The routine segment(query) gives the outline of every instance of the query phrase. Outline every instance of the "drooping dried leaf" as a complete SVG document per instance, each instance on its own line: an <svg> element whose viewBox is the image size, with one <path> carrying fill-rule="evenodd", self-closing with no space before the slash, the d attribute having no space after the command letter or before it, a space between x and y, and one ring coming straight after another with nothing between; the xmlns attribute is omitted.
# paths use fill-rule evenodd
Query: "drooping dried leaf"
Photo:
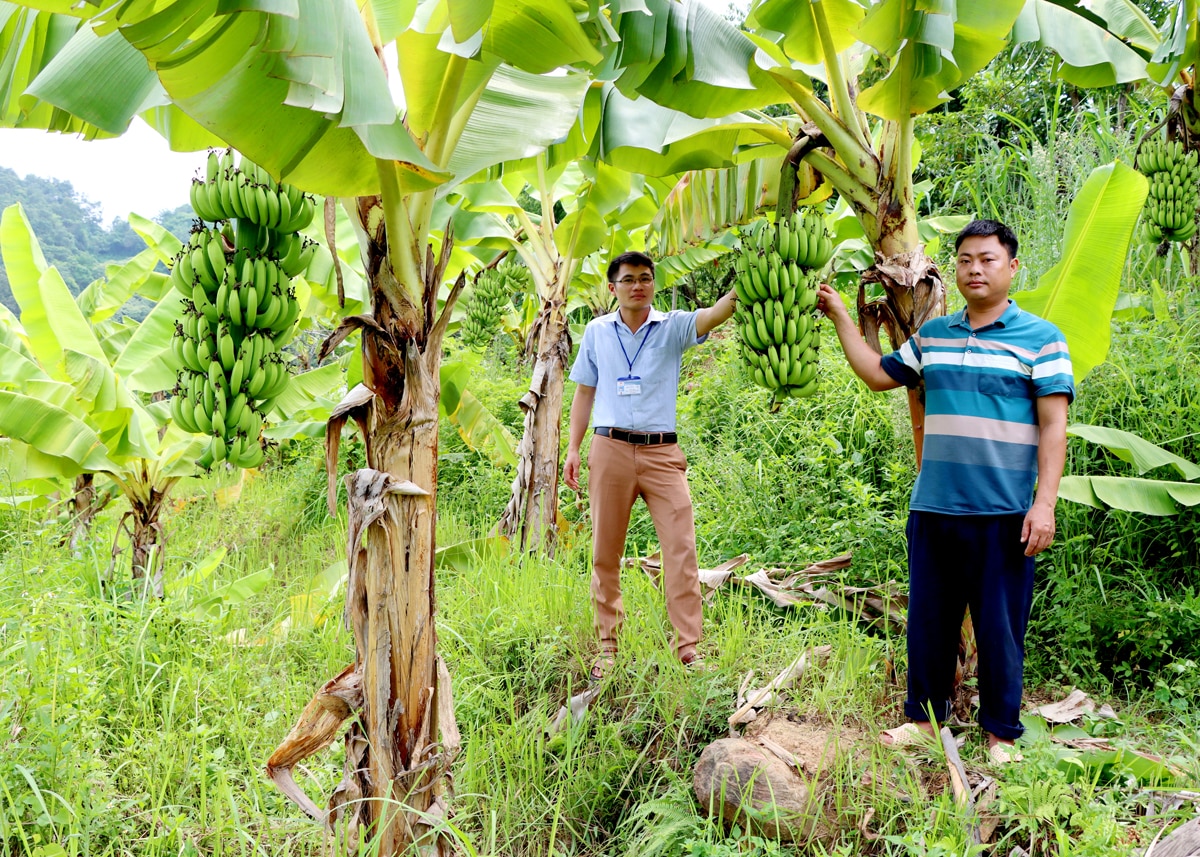
<svg viewBox="0 0 1200 857"><path fill-rule="evenodd" d="M362 676L351 664L323 686L306 706L294 726L266 763L266 772L283 794L295 803L314 820L327 822L327 814L319 808L294 780L292 770L295 765L332 744L345 721L357 713L362 704Z"/></svg>

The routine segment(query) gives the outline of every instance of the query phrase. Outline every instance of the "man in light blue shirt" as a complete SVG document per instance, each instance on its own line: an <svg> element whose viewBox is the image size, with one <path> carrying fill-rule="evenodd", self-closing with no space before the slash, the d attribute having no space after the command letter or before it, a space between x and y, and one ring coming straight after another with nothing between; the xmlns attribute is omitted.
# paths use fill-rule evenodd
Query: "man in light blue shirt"
<svg viewBox="0 0 1200 857"><path fill-rule="evenodd" d="M706 339L709 332L732 316L736 297L732 290L709 308L664 313L651 307L655 289L653 261L643 253L631 252L612 259L607 272L609 291L617 297L618 310L588 323L570 378L578 384L571 408L569 442L562 478L571 489L579 490L580 448L594 414L594 436L588 459L590 504L593 529L593 571L591 589L600 654L592 666L591 679L600 680L611 665L617 649L617 635L624 617L619 578L621 559L633 504L640 495L649 508L661 546L664 593L669 618L675 630L675 651L681 662L690 667L701 664L696 648L701 632L701 602L692 505L686 477L687 462L676 441L676 402L682 352Z"/></svg>

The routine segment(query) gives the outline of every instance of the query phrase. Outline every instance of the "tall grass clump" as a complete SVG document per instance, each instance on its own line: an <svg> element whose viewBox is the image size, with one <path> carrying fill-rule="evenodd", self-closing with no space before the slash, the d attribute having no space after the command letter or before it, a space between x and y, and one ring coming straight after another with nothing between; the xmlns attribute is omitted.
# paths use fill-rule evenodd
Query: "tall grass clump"
<svg viewBox="0 0 1200 857"><path fill-rule="evenodd" d="M757 389L745 371L731 335L693 352L685 367L680 424L681 440L691 465L691 482L701 554L713 563L746 552L757 562L806 565L850 550L854 555L852 574L859 579L884 580L902 575L903 526L914 470L911 439L905 424L903 395L870 393L847 367L830 330L825 329L820 368L821 393L812 399L787 401L775 412L770 411L767 392ZM644 539L653 534L640 529Z"/></svg>
<svg viewBox="0 0 1200 857"><path fill-rule="evenodd" d="M1183 507L1177 516L1157 517L1115 510L1099 510L1064 502L1059 504L1060 532L1051 569L1039 589L1033 620L1034 662L1041 673L1106 689L1151 690L1153 700L1170 710L1194 710L1200 691L1200 587L1195 571L1200 565L1200 516L1195 507ZM1194 365L1200 354L1200 312L1184 303L1183 314L1176 321L1148 319L1116 325L1110 358L1084 381L1070 415L1074 421L1117 428L1140 436L1194 462L1200 462L1200 395L1194 385L1180 383L1180 367ZM1074 438L1069 443L1068 472L1091 475L1135 476L1133 469L1102 448ZM1146 473L1146 478L1179 479L1173 470Z"/></svg>
<svg viewBox="0 0 1200 857"><path fill-rule="evenodd" d="M0 679L0 726L7 740L0 745L0 848L5 854L130 855L321 853L321 838L261 775L261 765L316 687L345 664L352 652L336 621L279 635L289 596L301 590L328 563L342 537L334 537L336 521L320 530L297 531L291 523L300 517L295 471L273 470L268 478L248 481L235 501L236 487L211 479L169 514L168 575L183 577L215 550L225 550L210 577L158 601L132 589L119 571L108 572L108 545L112 542L115 514L104 513L81 553L73 556L59 546L56 532L31 530L0 557L0 632L4 640ZM262 598L238 598L223 587L260 569L270 570ZM330 778L314 775L319 789L331 786Z"/></svg>

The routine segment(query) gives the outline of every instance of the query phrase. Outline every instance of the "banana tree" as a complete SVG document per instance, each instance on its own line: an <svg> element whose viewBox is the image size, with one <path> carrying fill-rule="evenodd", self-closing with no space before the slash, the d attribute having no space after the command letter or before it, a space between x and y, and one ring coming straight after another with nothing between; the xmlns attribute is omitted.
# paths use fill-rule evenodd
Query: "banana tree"
<svg viewBox="0 0 1200 857"><path fill-rule="evenodd" d="M129 221L148 244L147 248L128 261L107 265L104 276L90 283L74 299L79 311L91 327L109 362L115 362L138 328L138 323L117 315L134 295L155 303L167 290L166 276L155 270L159 262L167 260L179 247L179 241L159 225L133 214ZM93 472L77 474L70 486L54 480L30 482L26 487L32 489L25 502L35 503L51 496L69 495L70 531L63 541L74 550L87 533L93 520L119 493L112 482L97 484ZM15 317L9 317L11 330L21 326Z"/></svg>
<svg viewBox="0 0 1200 857"><path fill-rule="evenodd" d="M564 384L571 347L567 310L569 288L585 258L607 245L621 210L633 199L640 199L640 181L622 170L588 159L572 164L556 150L537 156L526 171L509 165L502 180L465 185L460 189L464 222L464 240L486 247L497 247L516 252L530 272L541 308L529 335L535 357L529 389L519 402L525 416L523 435L516 449L517 465L510 498L497 527L520 550L540 550L553 556L558 528L558 468L560 452ZM541 215L531 215L519 205L514 192L530 186L541 203ZM583 109L584 122L595 115L595 91ZM558 223L554 214L556 204L562 205L567 215Z"/></svg>
<svg viewBox="0 0 1200 857"><path fill-rule="evenodd" d="M46 263L20 204L8 207L0 218L0 250L21 315L0 319L0 434L8 439L9 464L25 479L40 484L71 480L86 490L97 475L111 481L130 504L120 521L119 531L128 535L133 579L144 580L161 597L165 538L160 518L168 494L182 477L193 475L200 440L170 426L164 403L143 407L138 393L165 389L174 383L163 362L178 309L176 301L161 301L117 351L111 336L101 341L55 268Z"/></svg>

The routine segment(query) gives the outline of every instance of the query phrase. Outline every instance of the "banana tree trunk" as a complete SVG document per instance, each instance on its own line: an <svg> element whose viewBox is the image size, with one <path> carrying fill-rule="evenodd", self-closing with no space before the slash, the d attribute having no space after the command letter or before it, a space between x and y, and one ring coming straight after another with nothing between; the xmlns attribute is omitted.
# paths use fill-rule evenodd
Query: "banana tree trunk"
<svg viewBox="0 0 1200 857"><path fill-rule="evenodd" d="M348 854L368 844L379 855L419 854L440 857L454 852L444 830L452 791L449 770L459 747L448 671L437 656L434 573L438 429L439 372L445 327L465 280L460 276L435 324L436 297L453 241L447 234L438 263L430 257L423 268L423 307L406 302L388 260L386 230L381 218L371 216L376 198L359 199L360 221L379 225L368 237L365 263L373 295L373 315L348 318L322 347L321 361L353 330L361 330L364 379L333 412L327 428L326 453L331 514L335 511L337 451L343 425L352 418L363 433L367 466L346 477L349 508L348 581L344 620L355 639L355 663L321 689L267 764L267 772L293 801L342 836ZM322 811L296 784L290 772L295 764L331 743L346 720L344 776Z"/></svg>
<svg viewBox="0 0 1200 857"><path fill-rule="evenodd" d="M166 534L160 520L163 507L171 489L177 480L171 478L159 487L151 484L143 466L143 482L122 487L131 508L121 517L111 553L111 570L122 551L120 541L122 532L128 537L131 560L132 577L134 581L147 581L151 593L158 598L163 598L163 573L164 569Z"/></svg>
<svg viewBox="0 0 1200 857"><path fill-rule="evenodd" d="M403 394L392 407L378 394L363 408L368 466L348 477L350 575L345 619L353 631L356 646L355 669L361 673L362 707L345 736L346 756L343 778L330 800L330 827L344 826L348 846L355 849L364 832L374 838L379 854L400 854L414 844L427 854L448 854L430 821L445 817L449 760L438 743L439 696L443 693L437 669L433 564L437 462L437 367L440 349L429 355L410 343L404 361Z"/></svg>
<svg viewBox="0 0 1200 857"><path fill-rule="evenodd" d="M525 414L524 432L516 451L518 462L509 502L498 524L499 531L519 546L520 551L539 550L553 556L557 535L557 498L564 383L571 345L563 295L557 295L546 301L536 326L538 346L530 387L519 403Z"/></svg>
<svg viewBox="0 0 1200 857"><path fill-rule="evenodd" d="M113 495L109 491L97 492L94 481L95 477L93 473L85 473L75 478L74 489L70 503L71 513L71 532L63 542L74 552L86 537L95 518L107 505Z"/></svg>

